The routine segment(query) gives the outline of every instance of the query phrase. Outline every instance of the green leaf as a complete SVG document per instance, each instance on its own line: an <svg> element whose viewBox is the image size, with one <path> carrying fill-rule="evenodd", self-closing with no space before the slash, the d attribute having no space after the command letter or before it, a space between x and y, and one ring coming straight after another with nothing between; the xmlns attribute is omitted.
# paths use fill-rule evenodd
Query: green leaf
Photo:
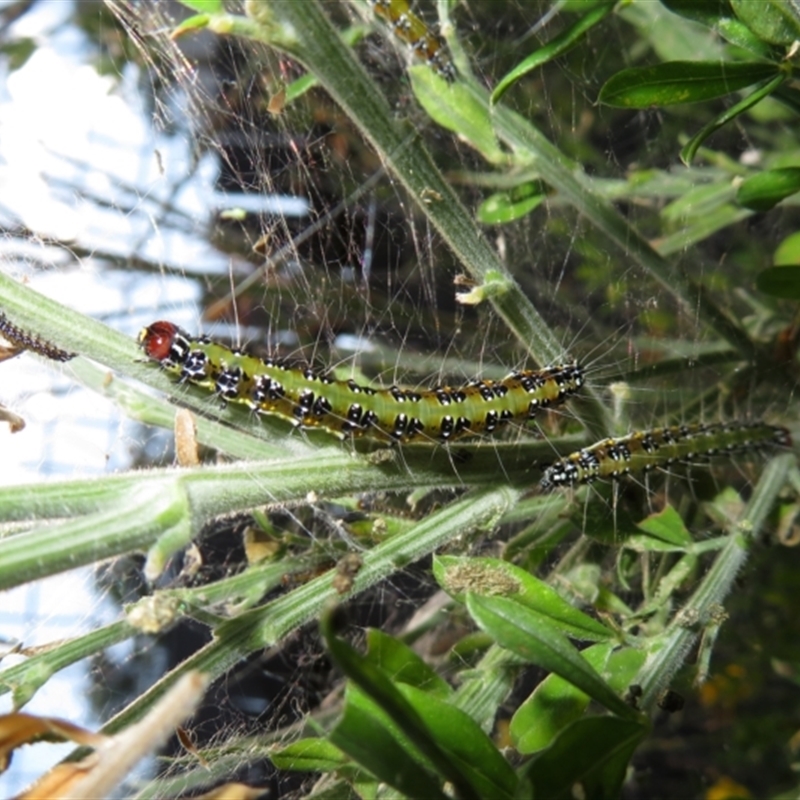
<svg viewBox="0 0 800 800"><path fill-rule="evenodd" d="M758 37L742 22L734 17L720 19L716 29L725 40L741 48L746 49L759 56L769 59L774 59L775 55L771 46Z"/></svg>
<svg viewBox="0 0 800 800"><path fill-rule="evenodd" d="M507 164L508 157L498 143L486 104L481 103L479 98L462 82L449 84L426 65L417 65L408 69L413 91L418 100L430 117L441 126L452 131L483 155L486 160L493 164Z"/></svg>
<svg viewBox="0 0 800 800"><path fill-rule="evenodd" d="M775 266L783 266L800 265L800 230L785 238L778 246L773 257L773 262Z"/></svg>
<svg viewBox="0 0 800 800"><path fill-rule="evenodd" d="M736 199L742 205L756 211L767 211L784 199L800 191L800 167L788 167L764 171L743 181L737 192Z"/></svg>
<svg viewBox="0 0 800 800"><path fill-rule="evenodd" d="M412 686L429 694L445 698L452 694L452 690L448 683L424 662L418 655L402 642L376 629L370 629L367 633L368 652L366 659L392 678L394 682Z"/></svg>
<svg viewBox="0 0 800 800"><path fill-rule="evenodd" d="M783 299L800 300L800 266L792 265L769 267L758 274L756 282L757 288L763 293Z"/></svg>
<svg viewBox="0 0 800 800"><path fill-rule="evenodd" d="M704 141L717 130L744 112L748 110L775 91L784 83L788 76L786 72L780 72L771 80L763 84L746 97L724 112L711 122L704 126L682 149L680 155L682 161L689 166L697 151Z"/></svg>
<svg viewBox="0 0 800 800"><path fill-rule="evenodd" d="M703 101L726 95L762 81L772 79L780 72L776 65L754 62L728 62L674 61L650 67L626 69L613 76L600 90L599 101L609 105L628 108L644 108Z"/></svg>
<svg viewBox="0 0 800 800"><path fill-rule="evenodd" d="M636 712L622 700L590 666L560 632L544 617L527 608L518 602L502 597L483 597L467 594L467 608L480 627L492 635L500 646L510 650L527 661L538 665L559 675L620 716L628 718L636 716Z"/></svg>
<svg viewBox="0 0 800 800"><path fill-rule="evenodd" d="M571 27L558 35L546 45L530 55L503 77L493 92L490 99L491 104L497 103L507 89L523 76L547 62L566 52L578 43L587 32L613 11L616 1L603 3L588 12Z"/></svg>
<svg viewBox="0 0 800 800"><path fill-rule="evenodd" d="M410 797L422 796L446 800L437 780L402 748L395 737L379 719L352 703L346 703L343 716L328 736L331 742L383 782Z"/></svg>
<svg viewBox="0 0 800 800"><path fill-rule="evenodd" d="M791 3L784 0L731 0L731 4L737 16L759 37L765 41L780 45L791 45L795 40L800 39L800 13Z"/></svg>
<svg viewBox="0 0 800 800"><path fill-rule="evenodd" d="M797 115L800 115L800 91L783 83L774 93L773 97Z"/></svg>
<svg viewBox="0 0 800 800"><path fill-rule="evenodd" d="M623 647L613 651L606 663L604 668L600 670L602 676L614 690L620 693L626 693L647 659L648 654L646 650L629 647Z"/></svg>
<svg viewBox="0 0 800 800"><path fill-rule="evenodd" d="M398 688L410 706L419 716L432 738L459 771L467 785L471 786L477 796L512 800L517 784L516 774L488 736L467 713L439 698L434 697L411 686L402 685ZM379 722L394 736L399 746L425 768L434 768L427 759L421 759L409 740L385 711L355 686L349 685L347 692L347 703Z"/></svg>
<svg viewBox="0 0 800 800"><path fill-rule="evenodd" d="M556 674L550 674L519 707L510 720L509 732L515 747L521 754L529 754L545 748L566 725L582 716L590 701L590 696ZM614 646L610 643L602 643L590 647L579 653L592 667L599 671L605 663Z"/></svg>
<svg viewBox="0 0 800 800"><path fill-rule="evenodd" d="M668 546L666 548L657 546L653 549L677 551L684 551L693 545L693 540L682 519L678 513L671 505L667 505L662 511L651 515L636 526L654 540Z"/></svg>
<svg viewBox="0 0 800 800"><path fill-rule="evenodd" d="M645 722L619 719L612 717L591 717L575 721L561 733L551 747L544 751L525 767L523 774L532 784L535 797L539 800L573 800L577 796L589 798L618 798L631 755L649 730Z"/></svg>
<svg viewBox="0 0 800 800"><path fill-rule="evenodd" d="M664 207L661 211L661 219L672 228L683 230L699 218L705 218L725 205L735 196L735 189L729 181L721 181L708 184L701 184L687 190L678 198Z"/></svg>
<svg viewBox="0 0 800 800"><path fill-rule="evenodd" d="M463 603L467 592L477 595L501 595L515 601L544 616L547 622L568 635L581 640L600 641L613 637L613 631L573 606L551 587L525 570L501 559L446 556L434 557L433 571L435 577L444 590Z"/></svg>
<svg viewBox="0 0 800 800"><path fill-rule="evenodd" d="M477 217L480 222L486 224L502 224L512 222L527 215L542 203L547 195L546 187L540 181L532 181L521 185L509 191L496 193L484 200L479 207Z"/></svg>
<svg viewBox="0 0 800 800"><path fill-rule="evenodd" d="M270 750L269 757L276 768L293 771L331 772L349 763L350 759L338 748L327 740L322 738L304 738L285 746Z"/></svg>
<svg viewBox="0 0 800 800"><path fill-rule="evenodd" d="M176 39L188 33L200 30L207 28L212 18L210 14L203 13L194 15L186 19L182 22L172 31L170 35L172 39Z"/></svg>
<svg viewBox="0 0 800 800"><path fill-rule="evenodd" d="M502 798L513 798L518 782L514 771L489 737L468 714L440 699L407 685L399 687L401 692L421 717L442 749L457 761L472 785L479 791L481 797Z"/></svg>
<svg viewBox="0 0 800 800"><path fill-rule="evenodd" d="M662 0L662 4L666 6L669 10L686 18L693 20L715 30L728 42L747 49L760 56L767 58L772 56L772 48L756 36L745 24L735 17L734 12L728 0Z"/></svg>
<svg viewBox="0 0 800 800"><path fill-rule="evenodd" d="M381 670L359 654L348 644L334 634L334 608L324 613L320 621L320 628L332 659L354 684L386 714L409 742L466 800L478 800L479 796L459 768L442 749L414 709ZM351 703L346 703L345 714L329 736L330 740L378 777L407 794L407 781L414 779L413 772L406 771L415 761L384 726ZM432 796L442 797L441 792L431 778L426 794L433 785L437 788ZM373 752L372 736L376 738Z"/></svg>
<svg viewBox="0 0 800 800"><path fill-rule="evenodd" d="M199 13L212 14L224 13L225 11L223 3L223 0L179 0L181 4Z"/></svg>
<svg viewBox="0 0 800 800"><path fill-rule="evenodd" d="M557 675L551 674L537 686L534 691L515 712L510 723L510 733L517 750L525 754L536 752L550 745L560 731L583 715L589 703L590 697ZM606 679L615 691L623 693L627 690L642 666L647 656L647 651L626 647L614 651L611 643L602 643L590 647L579 654Z"/></svg>
<svg viewBox="0 0 800 800"><path fill-rule="evenodd" d="M684 17L706 25L712 27L722 18L733 14L729 0L661 0L662 4L672 12Z"/></svg>

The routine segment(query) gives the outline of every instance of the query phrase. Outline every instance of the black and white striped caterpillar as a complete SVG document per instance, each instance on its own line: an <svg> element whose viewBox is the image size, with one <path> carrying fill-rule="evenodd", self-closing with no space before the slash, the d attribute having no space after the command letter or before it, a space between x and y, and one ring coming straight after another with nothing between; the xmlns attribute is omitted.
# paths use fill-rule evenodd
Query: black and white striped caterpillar
<svg viewBox="0 0 800 800"><path fill-rule="evenodd" d="M171 322L158 321L142 330L137 340L147 356L184 381L213 390L222 400L241 403L259 412L274 414L306 427L321 427L341 435L366 436L395 442L428 441L446 442L461 437L491 433L509 422L529 420L541 409L562 404L584 386L584 369L576 363L552 366L537 370L518 370L499 380L474 380L461 387L440 386L430 389L376 388L334 378L310 368L297 368L278 360L259 358L214 342L206 337L193 337Z"/></svg>
<svg viewBox="0 0 800 800"><path fill-rule="evenodd" d="M727 423L705 424L688 424L657 428L646 431L637 431L620 438L607 438L558 460L546 469L540 482L541 489L547 490L562 486L573 486L605 478L615 479L631 473L644 472L682 462L688 462L712 456L745 452L769 446L792 446L791 435L786 428L757 421L732 421Z"/></svg>

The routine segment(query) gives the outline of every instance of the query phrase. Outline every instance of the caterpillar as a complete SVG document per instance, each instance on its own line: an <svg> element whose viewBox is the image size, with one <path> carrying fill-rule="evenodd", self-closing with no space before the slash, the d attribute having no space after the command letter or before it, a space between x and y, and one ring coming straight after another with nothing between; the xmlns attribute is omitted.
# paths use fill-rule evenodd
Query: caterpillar
<svg viewBox="0 0 800 800"><path fill-rule="evenodd" d="M4 314L0 311L0 333L12 346L9 357L22 350L29 350L51 360L65 362L75 357L76 353L70 353L59 348L47 341L24 331L9 321Z"/></svg>
<svg viewBox="0 0 800 800"><path fill-rule="evenodd" d="M732 421L727 423L678 425L634 432L619 438L607 438L558 460L545 469L539 485L543 490L592 482L600 477L616 479L628 474L641 471L645 472L677 462L690 462L704 457L748 451L769 446L792 446L791 435L786 428L757 421Z"/></svg>
<svg viewBox="0 0 800 800"><path fill-rule="evenodd" d="M368 0L374 13L390 25L395 35L402 41L410 46L415 57L425 62L441 77L452 83L458 75L447 51L444 40L438 35L429 31L425 23L411 11L407 0Z"/></svg>
<svg viewBox="0 0 800 800"><path fill-rule="evenodd" d="M562 404L584 384L584 369L576 363L552 366L537 370L518 370L501 380L474 380L461 387L440 386L420 391L395 386L379 389L361 385L352 380L337 380L310 367L298 368L276 359L262 359L214 342L207 337L193 337L171 322L158 321L143 329L137 339L146 356L184 381L212 390L223 400L241 403L258 412L279 415L299 426L321 427L341 435L358 436L365 435L382 440L405 443L415 439L445 442L465 436L491 433L509 422L529 420L540 409Z"/></svg>

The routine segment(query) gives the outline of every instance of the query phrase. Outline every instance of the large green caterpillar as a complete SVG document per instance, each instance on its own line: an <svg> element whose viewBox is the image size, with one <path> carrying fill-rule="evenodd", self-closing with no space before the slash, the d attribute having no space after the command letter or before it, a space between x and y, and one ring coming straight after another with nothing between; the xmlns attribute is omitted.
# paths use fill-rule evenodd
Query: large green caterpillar
<svg viewBox="0 0 800 800"><path fill-rule="evenodd" d="M727 423L678 425L634 432L621 438L607 438L558 460L545 470L539 486L546 490L561 486L572 486L604 478L616 479L631 473L645 472L679 462L688 462L717 455L732 454L758 449L768 446L792 446L791 435L786 428L757 421L732 421Z"/></svg>
<svg viewBox="0 0 800 800"><path fill-rule="evenodd" d="M543 369L515 371L502 380L475 380L461 387L441 386L425 390L404 389L394 386L379 389L333 378L310 368L293 367L279 360L259 358L214 342L206 337L193 337L172 323L160 320L143 329L137 340L147 356L183 380L213 391L223 400L241 403L259 412L275 414L303 426L324 428L342 435L371 437L396 442L423 440L445 442L468 435L490 434L511 421L527 421L541 409L562 404L584 384L584 369L576 363L547 367Z"/></svg>

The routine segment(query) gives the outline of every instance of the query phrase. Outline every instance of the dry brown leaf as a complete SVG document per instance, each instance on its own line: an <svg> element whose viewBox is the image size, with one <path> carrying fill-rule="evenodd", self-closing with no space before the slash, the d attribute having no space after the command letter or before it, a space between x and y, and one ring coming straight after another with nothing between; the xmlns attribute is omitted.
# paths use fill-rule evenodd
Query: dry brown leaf
<svg viewBox="0 0 800 800"><path fill-rule="evenodd" d="M208 763L203 757L192 740L190 733L184 727L178 727L176 731L176 735L183 748L190 754L195 757L202 766L208 767Z"/></svg>
<svg viewBox="0 0 800 800"><path fill-rule="evenodd" d="M16 433L25 428L25 422L23 418L8 409L4 406L0 405L0 419L9 423L10 431L12 433Z"/></svg>
<svg viewBox="0 0 800 800"><path fill-rule="evenodd" d="M0 362L13 358L23 352L23 349L15 345L7 344L3 343L0 339Z"/></svg>
<svg viewBox="0 0 800 800"><path fill-rule="evenodd" d="M114 789L141 758L159 748L185 719L193 714L200 702L208 683L206 676L197 672L189 672L179 679L143 719L127 728L112 738L110 742L97 753L99 757L97 765L85 776L75 788L73 797L86 798L104 798Z"/></svg>
<svg viewBox="0 0 800 800"><path fill-rule="evenodd" d="M62 720L36 717L26 714L12 714L0 718L0 754L7 765L9 753L20 744L45 737L69 738L80 744L95 747L95 752L79 763L58 765L45 774L32 786L13 800L72 800L76 798L104 798L117 787L135 764L143 757L159 748L181 723L195 711L206 689L208 679L199 672L189 672L178 680L143 719L113 737L92 733ZM232 799L248 796L231 794Z"/></svg>
<svg viewBox="0 0 800 800"><path fill-rule="evenodd" d="M97 755L93 754L79 763L67 763L59 764L54 767L22 794L15 797L14 800L64 800L72 800L80 796L74 792L74 787L82 781L88 771L92 769L97 761Z"/></svg>
<svg viewBox="0 0 800 800"><path fill-rule="evenodd" d="M12 751L22 745L41 740L54 741L71 740L79 744L95 747L102 745L108 739L103 735L94 733L61 719L38 716L17 712L0 716L0 772L6 771Z"/></svg>

